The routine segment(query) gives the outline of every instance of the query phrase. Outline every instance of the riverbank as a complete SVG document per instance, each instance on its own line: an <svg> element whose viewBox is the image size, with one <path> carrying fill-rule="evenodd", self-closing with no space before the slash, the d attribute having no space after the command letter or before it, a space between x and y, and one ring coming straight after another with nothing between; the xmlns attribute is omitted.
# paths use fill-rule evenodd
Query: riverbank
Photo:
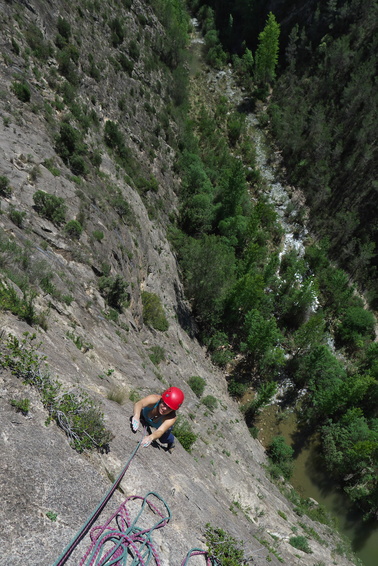
<svg viewBox="0 0 378 566"><path fill-rule="evenodd" d="M291 411L283 413L277 405L270 405L263 410L256 421L256 426L259 431L258 437L266 449L274 436L282 435L287 443L294 448L294 468L290 483L302 498L312 498L329 512L338 531L348 539L352 550L365 566L376 566L377 562L378 536L378 525L376 521L364 521L362 513L351 505L350 501L325 470L319 449L319 440L317 435L311 435L298 429L295 412Z"/></svg>

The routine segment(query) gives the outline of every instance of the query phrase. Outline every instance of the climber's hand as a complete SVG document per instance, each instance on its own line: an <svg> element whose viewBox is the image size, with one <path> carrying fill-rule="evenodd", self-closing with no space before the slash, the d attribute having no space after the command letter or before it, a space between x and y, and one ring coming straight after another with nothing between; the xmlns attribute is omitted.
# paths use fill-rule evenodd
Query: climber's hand
<svg viewBox="0 0 378 566"><path fill-rule="evenodd" d="M146 436L142 439L141 443L143 447L147 447L151 444L152 440L150 436Z"/></svg>
<svg viewBox="0 0 378 566"><path fill-rule="evenodd" d="M131 425L133 432L136 432L138 430L139 426L139 420L132 416Z"/></svg>

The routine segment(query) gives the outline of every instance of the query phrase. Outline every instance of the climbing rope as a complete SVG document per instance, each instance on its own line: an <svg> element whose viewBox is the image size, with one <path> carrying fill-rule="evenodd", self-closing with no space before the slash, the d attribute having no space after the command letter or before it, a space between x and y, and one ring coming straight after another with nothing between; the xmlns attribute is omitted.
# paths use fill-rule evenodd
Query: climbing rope
<svg viewBox="0 0 378 566"><path fill-rule="evenodd" d="M86 535L90 531L91 542L78 566L149 566L153 560L156 566L162 566L152 539L152 532L165 526L171 518L171 512L166 502L156 493L150 492L144 497L134 495L127 498L106 522L103 526L98 526L91 528L103 510L120 483L141 444L141 440L136 447L116 480L106 495L78 533L65 549L60 557L52 566L63 566L79 543ZM202 549L193 548L187 554L181 566L186 566L192 556L203 556L206 561L206 566L221 566L219 561ZM143 513L147 508L160 518L149 528L143 528L137 525ZM133 520L127 505L134 503L141 500L141 506ZM161 503L162 510L150 499L156 498ZM142 438L146 435L144 430Z"/></svg>
<svg viewBox="0 0 378 566"><path fill-rule="evenodd" d="M164 500L154 492L149 492L145 497L129 496L103 526L95 527L91 532L92 542L84 556L80 562L80 566L109 566L115 564L119 566L125 566L130 563L134 565L146 566L153 560L157 566L162 566L152 540L152 534L154 530L164 527L169 521L171 517L170 509ZM147 506L155 513L161 517L150 529L138 527L138 522ZM142 500L141 508L133 521L126 504L137 500ZM157 498L163 505L165 513L161 511L151 500L151 496Z"/></svg>
<svg viewBox="0 0 378 566"><path fill-rule="evenodd" d="M53 566L63 566L66 562L73 551L88 532L110 499L122 480L133 458L140 447L141 442L140 440L118 477L112 486L98 506L73 540L69 544L58 559Z"/></svg>

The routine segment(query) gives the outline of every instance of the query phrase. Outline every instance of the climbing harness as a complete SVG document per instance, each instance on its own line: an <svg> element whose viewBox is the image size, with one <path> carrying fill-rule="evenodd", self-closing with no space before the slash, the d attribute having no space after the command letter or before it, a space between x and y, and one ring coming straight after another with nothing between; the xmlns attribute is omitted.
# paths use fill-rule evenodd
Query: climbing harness
<svg viewBox="0 0 378 566"><path fill-rule="evenodd" d="M115 482L98 506L76 536L69 544L53 566L63 566L79 543L86 535L90 531L91 542L78 566L149 566L152 560L156 566L162 566L152 540L152 531L165 527L171 518L171 512L166 502L156 493L150 492L144 497L134 495L127 498L106 522L103 526L92 526L103 510L123 478L133 458L141 445L141 440L137 445ZM209 556L207 552L197 548L193 548L187 554L181 566L186 566L191 557L202 555L206 561L206 566L220 566L220 562L214 556ZM141 528L138 523L144 511L148 509L160 517L150 528ZM127 506L134 506L141 501L140 508L133 520L131 517L131 513ZM160 503L160 510L157 504L152 502L153 498ZM146 431L144 427L143 438Z"/></svg>

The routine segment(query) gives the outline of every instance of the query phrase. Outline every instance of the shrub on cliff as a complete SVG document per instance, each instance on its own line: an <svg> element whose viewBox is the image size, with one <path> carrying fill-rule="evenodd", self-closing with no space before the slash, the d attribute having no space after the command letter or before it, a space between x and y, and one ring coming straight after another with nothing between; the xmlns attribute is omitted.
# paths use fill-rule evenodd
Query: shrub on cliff
<svg viewBox="0 0 378 566"><path fill-rule="evenodd" d="M169 324L166 318L160 298L156 294L143 291L142 293L143 315L143 320L146 325L160 331L164 331L168 330Z"/></svg>

